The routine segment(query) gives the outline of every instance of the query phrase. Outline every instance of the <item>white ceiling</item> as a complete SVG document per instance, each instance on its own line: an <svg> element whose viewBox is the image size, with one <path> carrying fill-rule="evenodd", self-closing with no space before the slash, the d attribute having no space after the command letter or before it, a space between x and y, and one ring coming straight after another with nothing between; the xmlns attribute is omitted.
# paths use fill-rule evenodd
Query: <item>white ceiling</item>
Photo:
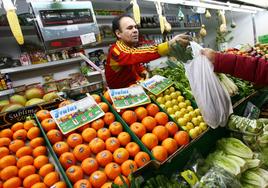
<svg viewBox="0 0 268 188"><path fill-rule="evenodd" d="M235 1L241 2L245 2L245 3L254 5L259 6L264 8L268 8L268 0L237 0Z"/></svg>

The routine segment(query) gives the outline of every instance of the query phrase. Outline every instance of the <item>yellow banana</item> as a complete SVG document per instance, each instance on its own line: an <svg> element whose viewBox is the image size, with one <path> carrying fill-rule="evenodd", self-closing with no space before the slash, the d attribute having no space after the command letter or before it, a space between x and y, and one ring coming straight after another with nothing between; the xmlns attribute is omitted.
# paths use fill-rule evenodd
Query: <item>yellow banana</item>
<svg viewBox="0 0 268 188"><path fill-rule="evenodd" d="M6 16L7 14L7 19L9 23L9 25L13 34L13 35L18 43L19 44L21 45L24 44L24 39L21 29L17 15L15 11L16 10L8 10Z"/></svg>

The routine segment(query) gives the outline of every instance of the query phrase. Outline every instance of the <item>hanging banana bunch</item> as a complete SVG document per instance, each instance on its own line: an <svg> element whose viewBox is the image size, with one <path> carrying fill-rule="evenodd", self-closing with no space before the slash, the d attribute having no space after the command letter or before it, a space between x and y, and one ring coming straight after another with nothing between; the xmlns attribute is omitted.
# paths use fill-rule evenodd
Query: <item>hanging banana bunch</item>
<svg viewBox="0 0 268 188"><path fill-rule="evenodd" d="M202 24L200 31L201 32L199 32L201 37L205 37L207 34L207 32L205 28L205 25Z"/></svg>
<svg viewBox="0 0 268 188"><path fill-rule="evenodd" d="M154 2L156 7L157 13L159 17L159 21L161 33L162 33L163 35L164 31L170 32L171 30L171 26L169 22L167 20L165 16L163 16L162 6L161 5L160 0L156 0L158 1Z"/></svg>
<svg viewBox="0 0 268 188"><path fill-rule="evenodd" d="M225 12L223 11L219 11L219 15L221 20L222 25L221 23L220 28L220 32L222 33L226 33L227 31L227 27L226 23Z"/></svg>
<svg viewBox="0 0 268 188"><path fill-rule="evenodd" d="M137 0L131 0L131 4L133 5L133 16L136 23L136 24L140 25L141 16L140 15L140 9L138 3L137 5Z"/></svg>
<svg viewBox="0 0 268 188"><path fill-rule="evenodd" d="M206 9L205 17L206 19L210 19L211 17L211 15L208 9Z"/></svg>
<svg viewBox="0 0 268 188"><path fill-rule="evenodd" d="M21 45L24 44L24 39L21 28L19 22L16 12L15 13L16 8L13 4L11 0L3 0L3 6L6 11L6 13L7 19L13 35L18 43L19 44Z"/></svg>

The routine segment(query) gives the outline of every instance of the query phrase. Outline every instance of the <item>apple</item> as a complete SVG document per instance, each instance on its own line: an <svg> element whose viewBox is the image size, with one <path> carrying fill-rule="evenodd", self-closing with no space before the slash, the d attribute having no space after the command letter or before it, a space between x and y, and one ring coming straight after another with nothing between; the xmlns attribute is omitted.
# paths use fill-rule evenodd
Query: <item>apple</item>
<svg viewBox="0 0 268 188"><path fill-rule="evenodd" d="M180 118L179 117L178 122L180 126L185 126L187 122L188 121L184 118Z"/></svg>
<svg viewBox="0 0 268 188"><path fill-rule="evenodd" d="M175 88L173 87L171 87L169 88L170 92L175 92Z"/></svg>
<svg viewBox="0 0 268 188"><path fill-rule="evenodd" d="M165 99L163 97L159 97L155 100L160 104L164 104L165 103Z"/></svg>
<svg viewBox="0 0 268 188"><path fill-rule="evenodd" d="M202 116L200 114L198 117L197 115L197 120L198 118L199 122L203 122L204 121Z"/></svg>
<svg viewBox="0 0 268 188"><path fill-rule="evenodd" d="M172 99L177 99L178 95L177 96L176 92L172 92L170 95Z"/></svg>
<svg viewBox="0 0 268 188"><path fill-rule="evenodd" d="M177 99L172 99L171 101L173 105L177 105L178 103Z"/></svg>
<svg viewBox="0 0 268 188"><path fill-rule="evenodd" d="M172 107L168 107L170 108L167 108L167 113L170 114L174 114L175 112L173 108Z"/></svg>
<svg viewBox="0 0 268 188"><path fill-rule="evenodd" d="M164 96L165 100L166 101L171 101L171 99L170 95L166 95Z"/></svg>
<svg viewBox="0 0 268 188"><path fill-rule="evenodd" d="M190 100L185 100L185 102L187 106L191 106L191 104Z"/></svg>
<svg viewBox="0 0 268 188"><path fill-rule="evenodd" d="M194 110L192 106L187 106L187 108L186 109L190 112Z"/></svg>
<svg viewBox="0 0 268 188"><path fill-rule="evenodd" d="M165 104L165 107L168 108L172 107L172 105L171 101L167 101Z"/></svg>
<svg viewBox="0 0 268 188"><path fill-rule="evenodd" d="M173 108L175 112L180 110L179 106L177 105L173 105Z"/></svg>
<svg viewBox="0 0 268 188"><path fill-rule="evenodd" d="M193 139L197 137L198 136L198 132L194 129L191 129L189 132L190 137Z"/></svg>
<svg viewBox="0 0 268 188"><path fill-rule="evenodd" d="M201 122L199 125L199 127L203 130L201 131L205 131L207 128L207 124L205 122Z"/></svg>
<svg viewBox="0 0 268 188"><path fill-rule="evenodd" d="M178 96L177 98L178 102L183 102L184 101L184 97L182 96Z"/></svg>
<svg viewBox="0 0 268 188"><path fill-rule="evenodd" d="M180 108L186 108L187 106L185 102L181 102L178 104Z"/></svg>
<svg viewBox="0 0 268 188"><path fill-rule="evenodd" d="M176 96L181 96L181 92L180 91L176 91L174 92L178 95Z"/></svg>

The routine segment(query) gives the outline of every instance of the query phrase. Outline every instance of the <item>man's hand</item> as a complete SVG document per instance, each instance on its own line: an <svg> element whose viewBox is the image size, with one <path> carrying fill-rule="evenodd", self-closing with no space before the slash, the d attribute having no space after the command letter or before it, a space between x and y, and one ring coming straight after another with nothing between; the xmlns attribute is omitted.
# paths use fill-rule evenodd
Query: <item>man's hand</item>
<svg viewBox="0 0 268 188"><path fill-rule="evenodd" d="M187 47L189 44L190 39L191 41L191 36L189 35L183 34L179 34L181 35L176 35L173 39L169 41L169 44L170 46L175 43L179 43L182 47Z"/></svg>
<svg viewBox="0 0 268 188"><path fill-rule="evenodd" d="M203 54L205 56L214 64L215 60L215 53L217 53L213 50L209 48L205 48L201 50L201 54Z"/></svg>

